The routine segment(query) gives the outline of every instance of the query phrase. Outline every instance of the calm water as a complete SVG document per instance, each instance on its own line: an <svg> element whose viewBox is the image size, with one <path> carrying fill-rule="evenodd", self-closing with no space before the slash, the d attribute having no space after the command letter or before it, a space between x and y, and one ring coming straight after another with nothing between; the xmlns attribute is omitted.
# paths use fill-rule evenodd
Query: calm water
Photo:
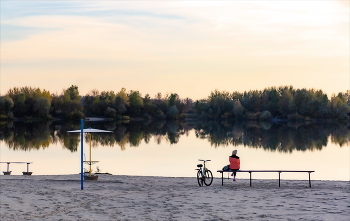
<svg viewBox="0 0 350 221"><path fill-rule="evenodd" d="M238 149L238 155L241 159L241 169L254 169L315 170L310 178L320 180L337 180L350 181L350 131L348 125L330 124L264 124L254 123L234 124L198 122L185 124L160 122L152 123L120 123L110 122L106 123L86 122L85 128L89 127L113 131L107 134L93 134L91 141L89 136L85 136L84 141L85 156L88 161L90 157L89 147L91 144L91 159L99 162L92 166L93 171L107 172L116 175L140 175L186 177L194 177L196 173L195 169L199 159L212 159L208 166L217 178L221 175L215 171L228 164L228 157L234 149ZM34 175L45 175L78 174L80 170L80 140L79 134L70 134L65 131L79 129L79 122L62 124L54 123L10 123L0 125L0 161L25 162L34 162L29 166ZM10 169L13 175L21 175L26 169L26 164L11 164ZM285 179L307 179L307 174L301 173L285 173L280 176ZM253 178L277 179L279 174L270 174L253 174ZM6 171L6 164L1 163L0 167L1 171ZM249 178L247 174L241 173L238 178Z"/></svg>

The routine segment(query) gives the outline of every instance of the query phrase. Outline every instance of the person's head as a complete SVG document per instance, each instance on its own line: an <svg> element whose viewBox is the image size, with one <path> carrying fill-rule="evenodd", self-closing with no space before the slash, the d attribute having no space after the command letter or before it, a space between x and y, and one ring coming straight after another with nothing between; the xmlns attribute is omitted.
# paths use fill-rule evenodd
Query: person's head
<svg viewBox="0 0 350 221"><path fill-rule="evenodd" d="M233 150L232 152L232 156L238 155L237 154L237 150Z"/></svg>

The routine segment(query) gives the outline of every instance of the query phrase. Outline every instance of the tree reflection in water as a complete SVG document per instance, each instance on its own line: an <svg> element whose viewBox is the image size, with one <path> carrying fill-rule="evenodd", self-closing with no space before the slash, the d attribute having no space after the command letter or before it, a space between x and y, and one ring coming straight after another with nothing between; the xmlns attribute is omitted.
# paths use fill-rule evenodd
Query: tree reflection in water
<svg viewBox="0 0 350 221"><path fill-rule="evenodd" d="M203 139L207 139L214 147L234 145L232 146L242 145L254 148L262 148L270 150L275 150L283 152L291 152L294 150L320 150L327 145L328 137L331 136L331 142L341 146L350 144L350 132L346 125L318 123L299 124L297 123L283 123L263 124L255 122L243 122L245 123L231 125L227 124L209 123L205 122L198 125L196 129L196 137Z"/></svg>
<svg viewBox="0 0 350 221"><path fill-rule="evenodd" d="M329 123L269 123L249 122L231 123L211 121L199 121L194 123L157 121L155 122L131 122L127 123L115 122L86 122L85 126L100 129L113 131L113 133L97 133L92 135L92 147L103 146L111 146L109 147L119 146L123 151L128 147L135 147L139 146L141 142L149 143L153 139L157 144L161 144L163 141L172 144L176 144L180 140L181 136L187 136L191 130L194 130L195 134L198 139L205 139L215 148L227 146L233 146L242 145L250 147L285 152L291 152L295 150L320 150L327 145L329 136L331 142L341 147L350 145L350 134L349 125L345 124ZM19 122L0 124L0 140L5 142L10 149L28 151L32 149L43 149L48 147L52 143L59 144L73 152L77 151L80 141L80 135L66 132L70 130L76 130L80 127L79 122L68 122L63 123L51 122L33 122L29 123ZM89 136L85 136L85 142L90 142Z"/></svg>

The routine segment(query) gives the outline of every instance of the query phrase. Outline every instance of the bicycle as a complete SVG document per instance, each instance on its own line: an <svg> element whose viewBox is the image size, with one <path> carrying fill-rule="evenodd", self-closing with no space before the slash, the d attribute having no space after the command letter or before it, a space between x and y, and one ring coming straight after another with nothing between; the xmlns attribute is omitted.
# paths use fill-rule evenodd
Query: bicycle
<svg viewBox="0 0 350 221"><path fill-rule="evenodd" d="M210 186L212 184L213 178L212 172L207 168L206 169L205 163L208 161L212 161L210 160L200 160L199 158L199 161L203 161L203 164L199 164L196 166L200 169L195 169L198 170L197 175L197 179L199 186L203 186L203 182L206 186Z"/></svg>

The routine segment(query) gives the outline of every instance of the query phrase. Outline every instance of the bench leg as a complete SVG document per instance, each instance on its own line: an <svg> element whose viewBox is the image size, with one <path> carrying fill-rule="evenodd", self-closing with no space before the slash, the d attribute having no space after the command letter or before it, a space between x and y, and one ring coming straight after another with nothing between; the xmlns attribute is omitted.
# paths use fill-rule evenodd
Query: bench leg
<svg viewBox="0 0 350 221"><path fill-rule="evenodd" d="M277 172L279 173L279 188L280 186L280 176L281 172Z"/></svg>
<svg viewBox="0 0 350 221"><path fill-rule="evenodd" d="M222 187L223 185L223 172L221 172L222 178Z"/></svg>
<svg viewBox="0 0 350 221"><path fill-rule="evenodd" d="M309 186L311 189L311 177L310 179L311 173L309 171Z"/></svg>
<svg viewBox="0 0 350 221"><path fill-rule="evenodd" d="M251 177L251 172L249 172L250 176L250 186L252 186L252 182L251 179L252 175Z"/></svg>

